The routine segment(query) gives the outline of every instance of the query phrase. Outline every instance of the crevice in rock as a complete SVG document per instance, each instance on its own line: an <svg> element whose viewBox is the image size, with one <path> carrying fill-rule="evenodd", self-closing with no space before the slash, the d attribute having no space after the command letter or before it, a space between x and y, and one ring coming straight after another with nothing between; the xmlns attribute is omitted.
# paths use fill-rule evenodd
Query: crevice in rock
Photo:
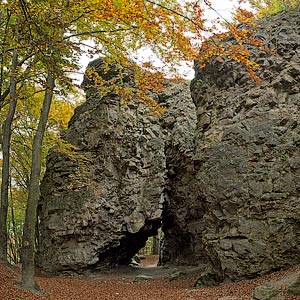
<svg viewBox="0 0 300 300"><path fill-rule="evenodd" d="M131 264L131 259L144 247L149 237L157 235L158 230L161 226L161 220L156 220L154 221L147 221L145 225L139 232L135 233L125 233L124 237L120 239L120 245L116 247L110 248L107 251L99 253L98 258L99 263L89 267L90 271L96 271L119 266L123 266Z"/></svg>

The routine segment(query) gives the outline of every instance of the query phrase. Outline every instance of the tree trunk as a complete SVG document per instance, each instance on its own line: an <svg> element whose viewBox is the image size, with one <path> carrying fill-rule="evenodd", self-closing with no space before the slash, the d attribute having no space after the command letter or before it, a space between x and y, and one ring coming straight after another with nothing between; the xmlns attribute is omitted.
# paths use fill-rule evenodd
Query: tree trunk
<svg viewBox="0 0 300 300"><path fill-rule="evenodd" d="M159 236L157 235L155 236L153 236L152 252L153 255L158 255L159 253Z"/></svg>
<svg viewBox="0 0 300 300"><path fill-rule="evenodd" d="M12 74L10 78L10 100L8 113L5 121L3 126L2 143L2 150L3 160L2 171L1 194L0 219L0 259L7 260L7 239L8 237L7 228L8 198L9 183L10 165L10 155L11 131L12 123L14 118L16 107L17 102L17 98L16 87L17 87L16 78L15 74L18 62L18 54L14 50L12 61Z"/></svg>
<svg viewBox="0 0 300 300"><path fill-rule="evenodd" d="M42 148L42 144L47 122L53 95L53 91L55 84L54 76L49 72L48 72L45 95L38 125L34 138L32 148L32 160L28 199L27 203L26 214L23 232L22 253L21 259L22 267L21 288L31 290L37 292L39 288L36 283L34 278L35 272L35 241L37 217L37 207L40 194L40 186L39 188L40 180L41 166Z"/></svg>
<svg viewBox="0 0 300 300"><path fill-rule="evenodd" d="M14 202L12 190L11 179L11 175L10 177L10 190L11 210L11 220L12 230L14 237L11 241L12 260L12 263L16 264L20 262L20 239L18 234L16 222L15 218L14 207Z"/></svg>

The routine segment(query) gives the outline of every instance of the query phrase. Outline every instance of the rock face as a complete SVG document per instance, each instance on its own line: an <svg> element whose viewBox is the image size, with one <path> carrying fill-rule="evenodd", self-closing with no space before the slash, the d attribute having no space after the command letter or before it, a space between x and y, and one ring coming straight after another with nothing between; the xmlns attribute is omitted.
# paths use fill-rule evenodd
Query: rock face
<svg viewBox="0 0 300 300"><path fill-rule="evenodd" d="M174 265L198 265L206 262L207 256L204 249L201 237L203 228L203 204L199 196L199 192L196 188L196 179L193 160L194 154L194 132L196 124L196 119L195 106L188 96L190 92L186 90L182 90L185 96L180 93L175 96L175 91L178 90L178 86L168 89L160 95L160 99L168 99L162 103L169 101L168 109L163 116L162 121L162 126L165 130L165 139L166 171L167 177L165 189L165 201L162 224L162 228L164 235L160 258L160 263L163 265L169 264Z"/></svg>
<svg viewBox="0 0 300 300"><path fill-rule="evenodd" d="M237 279L253 277L287 266L299 264L300 260L300 118L300 25L299 12L292 12L278 15L264 21L256 34L276 55L253 50L253 58L262 65L258 73L263 85L258 86L253 83L241 66L229 61L222 64L215 61L204 69L196 68L196 76L191 85L192 96L197 108L197 119L195 159L195 168L197 175L197 189L201 193L204 208L202 240L211 263L211 269L223 279Z"/></svg>
<svg viewBox="0 0 300 300"><path fill-rule="evenodd" d="M193 152L193 131L196 125L195 108L189 93L188 83L172 84L160 95L152 95L161 103L170 109L163 119L156 116L137 99L133 99L126 105L121 105L122 99L113 91L104 96L96 86L96 82L85 77L83 85L87 95L87 101L77 109L64 136L65 140L76 147L76 155L71 156L60 152L51 152L48 156L46 173L41 186L42 194L39 206L40 230L40 244L37 259L38 264L46 273L82 273L122 264L128 264L133 255L144 246L148 237L156 234L157 230L161 226L162 214L166 199L165 187L167 178L166 166L167 162L166 143L172 143L182 152ZM117 77L118 73L115 67L105 74L103 60L92 61L89 66L94 68L101 77L107 80ZM124 76L122 85L126 87L135 87L132 73Z"/></svg>
<svg viewBox="0 0 300 300"><path fill-rule="evenodd" d="M122 99L114 91L103 95L95 85L96 81L85 79L83 85L87 95L87 101L77 109L64 136L65 140L76 147L76 156L66 152L51 152L48 157L47 170L42 185L42 195L39 206L40 230L40 243L37 260L40 267L48 273L86 272L128 263L133 255L142 247L149 236L154 235L161 224L164 234L160 260L161 264L194 265L203 266L203 272L196 285L209 285L226 280L236 280L255 277L283 267L300 264L300 81L300 25L299 12L289 12L264 20L256 33L276 55L253 49L253 59L261 65L258 75L262 80L262 85L258 86L247 75L242 66L230 61L223 63L213 60L204 70L195 65L196 75L191 84L192 101L187 83L166 83L166 88L160 95L151 95L160 103L169 109L161 117L155 116L138 101L131 101L125 106L121 105ZM105 73L102 60L96 60L90 64L104 80L118 77L116 67ZM135 87L132 73L127 71L122 82L123 87ZM229 37L225 42L233 42Z"/></svg>

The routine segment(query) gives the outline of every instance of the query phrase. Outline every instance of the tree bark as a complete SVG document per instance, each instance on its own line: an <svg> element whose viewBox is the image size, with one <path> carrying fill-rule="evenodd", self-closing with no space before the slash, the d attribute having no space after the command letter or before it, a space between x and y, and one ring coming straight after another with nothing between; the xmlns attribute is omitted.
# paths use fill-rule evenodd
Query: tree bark
<svg viewBox="0 0 300 300"><path fill-rule="evenodd" d="M11 240L11 248L12 254L13 260L12 258L12 263L16 264L20 262L20 241L19 236L17 231L17 227L15 218L14 207L14 200L12 191L11 178L11 174L10 177L10 182L9 187L10 191L11 209L11 219L12 231L15 239Z"/></svg>
<svg viewBox="0 0 300 300"><path fill-rule="evenodd" d="M159 253L159 236L157 235L155 236L153 236L152 252L152 255L158 255Z"/></svg>
<svg viewBox="0 0 300 300"><path fill-rule="evenodd" d="M23 232L22 249L22 254L21 259L22 265L21 288L31 290L37 292L39 288L35 281L34 274L35 276L35 242L37 218L37 207L40 194L40 176L41 170L42 148L42 144L47 122L52 100L55 83L54 77L49 70L46 83L46 89L43 104L37 129L34 138L32 148L32 161L28 197L25 220Z"/></svg>
<svg viewBox="0 0 300 300"><path fill-rule="evenodd" d="M18 62L18 54L14 50L12 61L12 73L10 79L10 100L8 113L5 121L3 126L2 143L2 150L3 160L2 171L1 194L0 219L0 259L7 260L7 241L8 237L7 228L8 198L9 183L10 165L10 149L12 128L12 123L14 118L17 102L17 96L16 87L17 89L16 75L15 73L17 68Z"/></svg>

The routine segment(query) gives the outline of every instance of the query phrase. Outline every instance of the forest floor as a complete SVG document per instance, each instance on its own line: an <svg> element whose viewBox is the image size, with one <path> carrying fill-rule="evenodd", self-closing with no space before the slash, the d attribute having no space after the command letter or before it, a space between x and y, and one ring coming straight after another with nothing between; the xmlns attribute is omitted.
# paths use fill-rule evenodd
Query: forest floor
<svg viewBox="0 0 300 300"><path fill-rule="evenodd" d="M199 270L192 268L185 268L185 275L173 280L171 278L170 274L178 273L182 269L175 268L155 267L157 258L149 256L146 260L142 260L140 267L131 267L121 268L113 272L72 277L54 277L38 276L37 281L41 289L46 294L42 295L34 294L28 291L18 289L17 285L20 279L20 268L9 266L0 261L0 300L161 300L252 300L253 289L257 286L270 281L278 283L284 300L300 300L300 296L288 296L286 292L286 287L292 278L300 272L300 266L295 267L253 280L248 280L233 284L226 284L215 287L210 287L194 288L193 285L199 274ZM139 275L146 275L151 276L151 280L137 281Z"/></svg>

